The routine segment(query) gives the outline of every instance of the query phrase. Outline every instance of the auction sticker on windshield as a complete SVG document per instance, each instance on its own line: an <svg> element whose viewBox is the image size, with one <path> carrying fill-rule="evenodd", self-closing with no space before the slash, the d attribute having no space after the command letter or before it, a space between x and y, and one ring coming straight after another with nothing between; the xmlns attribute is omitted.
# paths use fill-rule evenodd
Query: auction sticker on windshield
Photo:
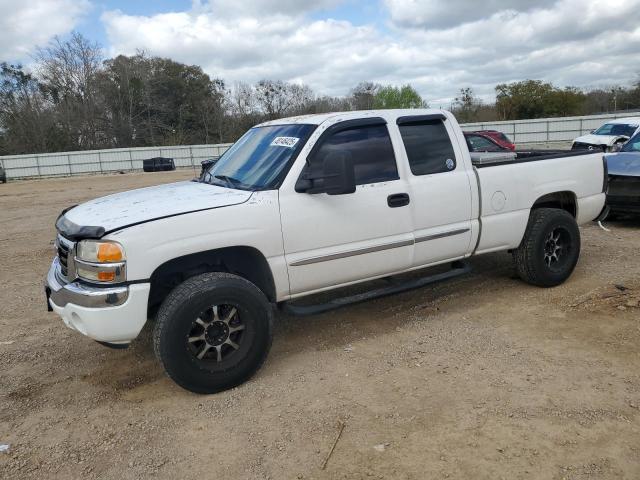
<svg viewBox="0 0 640 480"><path fill-rule="evenodd" d="M281 146L285 147L292 148L296 145L299 140L299 138L293 137L277 137L271 142L270 146Z"/></svg>

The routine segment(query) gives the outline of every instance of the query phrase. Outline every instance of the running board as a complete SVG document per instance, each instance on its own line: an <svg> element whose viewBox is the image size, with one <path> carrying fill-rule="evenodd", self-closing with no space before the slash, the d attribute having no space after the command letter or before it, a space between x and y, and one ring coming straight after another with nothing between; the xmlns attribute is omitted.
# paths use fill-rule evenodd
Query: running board
<svg viewBox="0 0 640 480"><path fill-rule="evenodd" d="M466 262L456 261L451 264L451 270L445 272L411 280L386 287L382 287L359 294L338 298L324 303L313 305L293 305L289 302L285 302L281 305L281 309L287 313L298 316L306 316L320 314L346 306L419 288L435 283L447 280L469 273L472 269Z"/></svg>

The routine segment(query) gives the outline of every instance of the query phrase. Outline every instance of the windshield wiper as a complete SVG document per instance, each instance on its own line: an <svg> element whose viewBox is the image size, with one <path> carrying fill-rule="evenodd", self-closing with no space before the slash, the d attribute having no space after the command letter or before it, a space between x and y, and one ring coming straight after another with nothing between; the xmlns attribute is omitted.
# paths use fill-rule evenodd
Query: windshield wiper
<svg viewBox="0 0 640 480"><path fill-rule="evenodd" d="M235 186L239 186L243 185L243 182L235 178L225 175L214 175L215 178L222 180L229 186L233 188Z"/></svg>

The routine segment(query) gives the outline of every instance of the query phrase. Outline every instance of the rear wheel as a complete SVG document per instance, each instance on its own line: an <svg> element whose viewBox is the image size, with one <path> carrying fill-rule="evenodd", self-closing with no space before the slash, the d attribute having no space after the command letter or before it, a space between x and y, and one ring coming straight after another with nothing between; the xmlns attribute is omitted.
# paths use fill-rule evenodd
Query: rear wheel
<svg viewBox="0 0 640 480"><path fill-rule="evenodd" d="M169 376L181 387L197 393L213 393L234 387L245 381L258 370L266 358L272 342L272 310L267 298L255 285L241 277L226 273L207 273L187 280L172 291L160 307L154 332L154 346L156 354Z"/></svg>
<svg viewBox="0 0 640 480"><path fill-rule="evenodd" d="M578 261L580 250L580 233L575 219L567 212L563 210L550 208L532 210L522 243L513 253L514 262L519 276L526 282L537 286L550 287L561 284L571 275Z"/></svg>

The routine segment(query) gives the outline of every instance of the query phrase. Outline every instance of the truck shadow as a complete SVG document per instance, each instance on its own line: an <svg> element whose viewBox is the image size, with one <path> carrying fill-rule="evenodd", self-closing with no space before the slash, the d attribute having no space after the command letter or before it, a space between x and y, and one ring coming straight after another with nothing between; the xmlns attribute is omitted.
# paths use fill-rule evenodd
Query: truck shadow
<svg viewBox="0 0 640 480"><path fill-rule="evenodd" d="M475 258L470 261L472 270L469 274L409 291L342 307L328 312L309 316L296 316L280 311L276 314L274 345L269 362L273 365L291 355L313 350L343 349L351 343L364 337L369 338L385 334L419 319L427 321L429 317L445 310L449 313L461 313L491 302L491 296L486 293L522 288L523 284L515 275L510 254L497 253ZM324 302L347 295L357 294L387 284L390 280L377 280L352 287L317 295L305 300L305 304ZM435 273L443 268L432 268L395 277L390 281L401 281Z"/></svg>

